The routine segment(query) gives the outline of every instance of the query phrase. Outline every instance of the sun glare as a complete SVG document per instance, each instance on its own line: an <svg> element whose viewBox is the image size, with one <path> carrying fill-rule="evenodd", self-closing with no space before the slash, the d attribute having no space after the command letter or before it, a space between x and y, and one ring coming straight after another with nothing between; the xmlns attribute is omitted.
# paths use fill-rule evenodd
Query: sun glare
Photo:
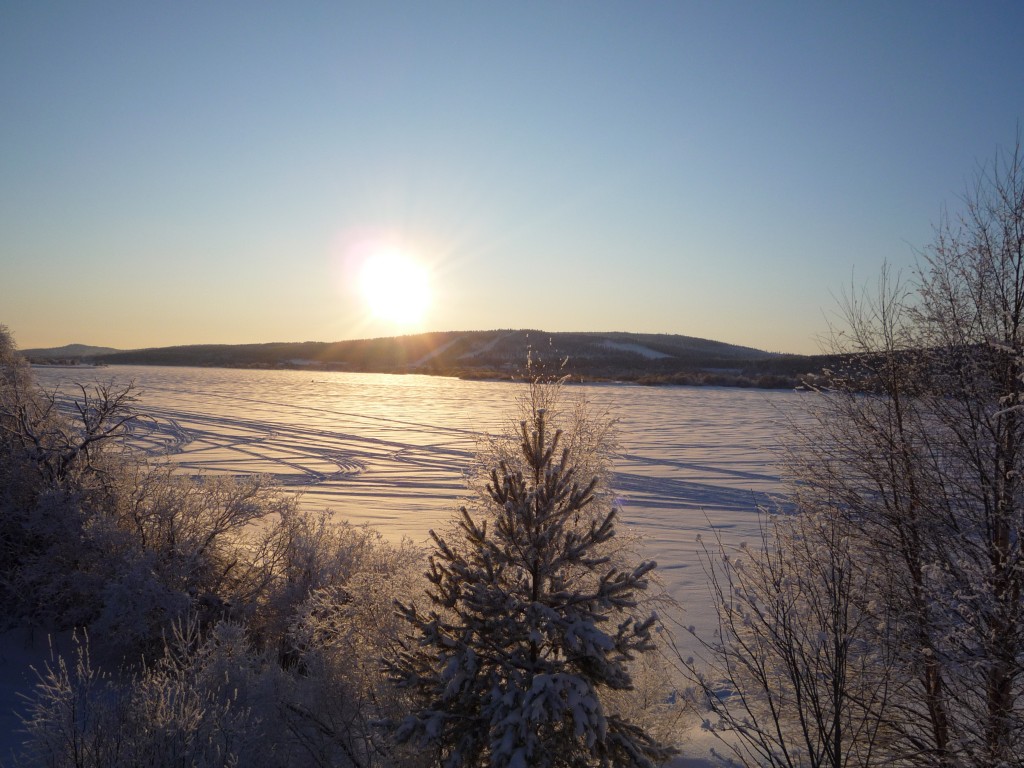
<svg viewBox="0 0 1024 768"><path fill-rule="evenodd" d="M362 269L360 284L362 293L374 317L401 326L414 326L421 322L430 304L429 276L425 267L406 254L396 250L383 250L371 255L366 261Z"/></svg>

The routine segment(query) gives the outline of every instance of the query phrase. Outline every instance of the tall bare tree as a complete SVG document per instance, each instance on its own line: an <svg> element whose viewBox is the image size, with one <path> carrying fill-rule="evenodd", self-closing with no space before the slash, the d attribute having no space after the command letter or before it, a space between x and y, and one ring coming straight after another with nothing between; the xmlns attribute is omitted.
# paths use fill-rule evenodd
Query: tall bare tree
<svg viewBox="0 0 1024 768"><path fill-rule="evenodd" d="M725 722L739 742L771 753L770 763L792 765L1024 765L1024 413L1024 154L1019 143L981 168L957 215L943 215L933 243L920 253L916 271L905 281L884 270L876 291L851 291L843 302L844 322L831 341L843 361L830 372L828 387L811 399L811 423L796 430L789 467L798 522L772 531L754 565L740 574L733 563L716 572L723 635L712 655L718 664L719 682L741 697L712 701L713 708L751 702L750 712ZM806 695L827 681L838 694L827 712L846 711L856 718L828 727ZM819 536L819 546L808 548L808 521L827 521L840 536ZM875 649L840 658L821 644L823 637L845 637L841 647ZM841 610L805 624L793 624L822 601ZM836 747L816 749L806 737L808 716L818 737L831 736ZM799 710L773 708L773 697L790 702L803 690ZM752 674L767 663L787 673L771 678ZM842 748L850 762L839 762L837 733L854 738ZM827 662L819 674L804 673L821 659ZM771 642L750 643L759 631ZM870 724L855 736L852 723Z"/></svg>
<svg viewBox="0 0 1024 768"><path fill-rule="evenodd" d="M850 353L847 369L835 377L819 426L818 447L801 480L838 498L858 540L863 559L875 568L873 595L899 620L897 651L914 689L893 702L894 758L931 765L1021 765L1022 758L1022 677L1024 657L1024 474L1024 380L1024 157L1019 143L981 169L958 216L943 215L934 243L922 252L909 291L884 278L874 298L848 301L843 351Z"/></svg>

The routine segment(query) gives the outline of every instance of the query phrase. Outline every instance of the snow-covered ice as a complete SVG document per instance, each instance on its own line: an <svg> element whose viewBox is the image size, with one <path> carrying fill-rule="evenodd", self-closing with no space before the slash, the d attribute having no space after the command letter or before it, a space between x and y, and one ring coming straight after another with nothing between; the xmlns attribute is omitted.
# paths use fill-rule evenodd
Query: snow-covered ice
<svg viewBox="0 0 1024 768"><path fill-rule="evenodd" d="M189 473L268 473L284 486L302 492L302 505L312 509L329 507L352 522L376 525L387 537L426 542L429 529L442 525L467 493L465 474L483 433L498 431L516 417L515 401L523 385L432 377L319 372L147 367L113 367L100 369L36 369L37 380L46 387L68 387L78 378L136 382L141 394L140 410L153 418L136 426L133 444L155 456L165 455ZM781 490L775 451L786 436L786 420L808 394L728 388L642 387L626 385L591 385L583 388L594 409L618 418L620 450L612 482L623 509L622 520L644 537L644 557L656 559L667 588L683 605L685 623L708 627L708 596L696 555L696 535L714 527L728 544L757 537L757 508Z"/></svg>

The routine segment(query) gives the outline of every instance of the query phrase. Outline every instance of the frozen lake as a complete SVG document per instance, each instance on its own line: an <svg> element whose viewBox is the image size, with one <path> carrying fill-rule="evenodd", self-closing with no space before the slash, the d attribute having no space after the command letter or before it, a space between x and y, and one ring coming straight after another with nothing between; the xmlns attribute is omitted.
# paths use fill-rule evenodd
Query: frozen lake
<svg viewBox="0 0 1024 768"><path fill-rule="evenodd" d="M133 443L154 456L166 456L190 473L268 473L285 487L300 491L305 508L331 508L352 522L373 524L388 537L426 541L428 529L445 523L467 492L465 473L483 433L498 431L516 417L516 401L523 385L432 377L315 372L120 366L99 369L37 368L34 375L45 388L67 387L77 381L135 381L140 393L140 410L153 420L137 429ZM645 558L656 559L669 591L683 603L685 622L708 627L708 597L701 568L695 557L697 534L715 526L728 544L757 538L756 507L782 490L775 458L787 432L786 418L795 415L808 394L728 388L648 388L626 385L588 385L581 388L594 408L618 419L620 451L612 480L622 507L622 521L643 536Z"/></svg>

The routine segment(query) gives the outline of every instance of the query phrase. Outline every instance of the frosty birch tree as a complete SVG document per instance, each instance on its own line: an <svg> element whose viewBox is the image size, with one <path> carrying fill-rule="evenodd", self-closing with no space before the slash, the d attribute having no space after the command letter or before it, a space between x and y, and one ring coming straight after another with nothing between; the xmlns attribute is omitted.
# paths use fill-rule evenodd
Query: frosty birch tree
<svg viewBox="0 0 1024 768"><path fill-rule="evenodd" d="M428 572L430 609L424 612L414 605L399 606L414 635L407 648L388 664L396 682L414 694L418 708L398 725L397 738L434 749L437 763L446 766L654 766L668 758L673 751L606 706L604 692L631 688L628 661L655 648L650 633L656 617L638 618L637 599L656 564L647 562L620 571L602 550L615 533L616 509L589 515L598 479L578 479L572 450L561 448L562 432L549 433L546 412L542 407L521 424L520 461L516 467L503 460L491 471L484 511L461 510L456 540L431 533L436 547Z"/></svg>
<svg viewBox="0 0 1024 768"><path fill-rule="evenodd" d="M978 705L969 706L961 740L970 759L992 763L1024 764L1024 687L1024 419L1020 411L1024 400L1024 156L1019 141L1014 151L1000 156L978 178L968 196L962 218L944 223L933 246L923 254L920 297L915 320L921 331L921 348L946 351L946 357L936 363L928 409L940 426L936 428L943 453L940 467L941 509L958 530L954 554L942 564L943 605L950 625L946 650L955 661L956 685Z"/></svg>
<svg viewBox="0 0 1024 768"><path fill-rule="evenodd" d="M885 761L887 703L895 686L887 645L874 643L876 614L861 604L871 574L859 565L847 531L848 523L828 505L792 515L775 515L762 519L760 547L741 546L738 552L727 552L720 541L715 547L703 543L702 560L718 615L718 629L713 639L696 635L702 659L683 662L709 710L705 727L719 738L726 752L746 766L776 766L780 768L871 766Z"/></svg>
<svg viewBox="0 0 1024 768"><path fill-rule="evenodd" d="M932 245L921 253L917 273L906 290L885 279L875 297L855 297L846 303L847 329L838 339L850 363L834 377L803 465L795 468L805 488L836 499L865 564L875 572L870 595L896 623L882 622L888 641L910 686L890 703L891 762L928 765L1024 765L1024 420L1020 412L1024 391L1024 157L1019 143L980 172L959 217L944 216Z"/></svg>
<svg viewBox="0 0 1024 768"><path fill-rule="evenodd" d="M909 764L950 765L956 741L952 723L950 677L953 660L940 651L949 628L933 575L947 570L960 530L955 511L947 506L943 480L946 467L936 420L929 403L935 396L932 371L945 354L922 347L913 311L916 296L884 269L874 295L851 292L843 305L847 326L836 345L848 355L848 363L832 373L830 387L814 414L813 427L800 435L791 457L791 469L800 484L796 499L802 508L815 508L826 497L847 520L850 540L862 565L874 575L860 601L878 611L876 645L887 648L902 684L899 696L889 701L890 760L900 756Z"/></svg>
<svg viewBox="0 0 1024 768"><path fill-rule="evenodd" d="M770 528L762 550L729 560L707 551L712 587L719 606L720 636L705 643L711 665L697 672L719 726L738 736L736 756L747 764L801 765L1024 766L1024 374L1024 155L1019 144L981 171L959 217L944 217L932 245L921 253L915 277L905 283L884 270L876 292L850 292L843 305L845 325L832 342L845 361L830 372L828 388L812 399L812 426L797 429L789 466L797 514L783 526Z"/></svg>

